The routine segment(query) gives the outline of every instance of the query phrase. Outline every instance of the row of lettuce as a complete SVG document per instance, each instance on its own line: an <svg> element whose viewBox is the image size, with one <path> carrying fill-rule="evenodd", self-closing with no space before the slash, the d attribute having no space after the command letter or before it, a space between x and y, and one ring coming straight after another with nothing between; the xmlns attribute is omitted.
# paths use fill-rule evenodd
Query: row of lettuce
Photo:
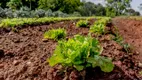
<svg viewBox="0 0 142 80"><path fill-rule="evenodd" d="M107 17L70 17L64 18L56 17L58 18L50 17L45 17L43 18L16 18L8 19L10 18L0 20L0 27L15 27L24 26L29 25L27 26L33 25L37 25L51 23L61 21L71 20L84 19L88 19L93 18L98 19L105 18L109 18Z"/></svg>
<svg viewBox="0 0 142 80"><path fill-rule="evenodd" d="M81 20L77 22L76 27L80 28L81 27L88 27L90 28L90 33L88 33L88 36L76 35L74 37L67 40L65 39L67 34L66 30L61 28L57 29L48 30L48 31L44 33L44 38L47 39L52 39L59 42L53 54L48 60L50 66L54 66L59 64L63 66L63 67L70 68L68 67L73 68L79 71L85 70L87 68L91 68L100 67L102 71L107 72L111 72L113 70L114 66L111 59L110 59L106 57L100 56L103 50L103 49L100 44L98 40L92 37L91 38L91 33L95 33L97 35L101 35L105 33L105 27L108 22L110 22L111 18L101 18L96 21L95 22L92 26L89 27L89 24L88 20Z"/></svg>

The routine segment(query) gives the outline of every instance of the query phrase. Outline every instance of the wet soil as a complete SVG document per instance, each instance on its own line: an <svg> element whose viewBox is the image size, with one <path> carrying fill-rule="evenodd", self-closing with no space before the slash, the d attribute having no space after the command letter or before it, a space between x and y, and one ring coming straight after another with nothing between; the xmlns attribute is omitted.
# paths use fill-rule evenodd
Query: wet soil
<svg viewBox="0 0 142 80"><path fill-rule="evenodd" d="M57 67L53 68L49 66L46 60L51 56L56 47L57 43L57 42L52 40L44 41L43 40L43 36L44 32L50 30L50 29L65 28L67 32L67 39L72 37L76 34L87 35L89 31L89 28L79 28L75 27L76 21L61 21L63 22L52 23L47 25L37 26L29 26L19 29L18 28L18 32L13 32L12 30L8 29L0 29L0 80L61 80L65 77L64 73L59 76L57 76L58 68L60 67ZM87 69L85 79L88 80L115 80L113 79L120 80L142 80L141 75L137 74L141 71L142 67L142 64L140 67L139 63L140 62L136 60L137 56L135 53L131 54L126 53L123 48L117 43L111 39L112 35L114 37L111 33L111 29L112 29L113 25L109 25L108 27L107 25L107 29L110 33L108 33L99 37L99 40L104 49L102 55L108 57L112 59L114 64L115 64L115 68L112 72L108 73L105 73L100 70L100 68L91 69ZM71 80L79 80L78 75L79 77L78 72L71 71L70 77L71 76L75 77L75 78ZM94 24L94 20L90 20L90 24Z"/></svg>

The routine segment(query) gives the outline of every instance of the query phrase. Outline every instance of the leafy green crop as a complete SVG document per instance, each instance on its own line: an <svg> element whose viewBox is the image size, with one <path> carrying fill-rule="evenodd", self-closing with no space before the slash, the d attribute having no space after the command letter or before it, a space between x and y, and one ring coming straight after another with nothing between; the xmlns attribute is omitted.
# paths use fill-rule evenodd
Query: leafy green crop
<svg viewBox="0 0 142 80"><path fill-rule="evenodd" d="M50 23L54 22L63 21L71 20L86 19L93 19L91 18L100 19L109 19L109 17L99 17L94 16L90 17L68 17L64 18L58 17L57 18L51 17L35 18L14 18L10 19L8 18L0 20L0 28L5 27L17 27L26 26L29 25L27 26L33 25L37 25Z"/></svg>
<svg viewBox="0 0 142 80"><path fill-rule="evenodd" d="M66 31L63 29L52 29L54 30L50 30L44 33L44 38L47 39L51 39L58 40L66 37Z"/></svg>
<svg viewBox="0 0 142 80"><path fill-rule="evenodd" d="M48 61L49 61L49 65L51 66L55 66L56 64L60 64L66 67L73 67L77 69L79 71L80 71L88 67L93 67L91 68L97 67L97 66L101 68L102 71L107 72L111 72L113 70L114 66L112 63L113 62L109 59L101 56L100 55L102 51L103 50L98 41L98 40L95 39L90 36L86 37L78 35L77 34L74 38L70 39L67 41L63 40L65 41L59 41L57 46L55 50L53 55L52 56Z"/></svg>
<svg viewBox="0 0 142 80"><path fill-rule="evenodd" d="M88 27L88 23L89 24L87 20L81 20L77 22L76 26L79 27Z"/></svg>
<svg viewBox="0 0 142 80"><path fill-rule="evenodd" d="M95 24L90 27L90 32L96 33L98 35L104 34L105 32L105 28L108 22L109 23L111 19L112 18L104 18L100 19L94 23Z"/></svg>
<svg viewBox="0 0 142 80"><path fill-rule="evenodd" d="M101 18L101 19L95 22L95 24L102 24L107 25L107 22L108 24L111 20L111 18Z"/></svg>
<svg viewBox="0 0 142 80"><path fill-rule="evenodd" d="M98 34L98 35L101 34L105 33L105 25L103 24L94 24L94 25L90 27L90 32L92 32Z"/></svg>

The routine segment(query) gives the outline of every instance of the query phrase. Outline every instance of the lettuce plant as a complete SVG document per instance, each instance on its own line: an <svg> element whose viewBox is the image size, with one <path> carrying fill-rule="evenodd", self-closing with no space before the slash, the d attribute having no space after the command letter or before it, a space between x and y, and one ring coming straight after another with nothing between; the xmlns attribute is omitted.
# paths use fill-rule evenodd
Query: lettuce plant
<svg viewBox="0 0 142 80"><path fill-rule="evenodd" d="M88 23L89 24L87 20L81 20L77 22L76 26L79 27L88 27Z"/></svg>
<svg viewBox="0 0 142 80"><path fill-rule="evenodd" d="M90 32L96 33L98 35L104 34L105 32L105 28L107 24L108 23L109 23L111 19L109 18L103 18L99 20L94 23L95 24L90 27Z"/></svg>
<svg viewBox="0 0 142 80"><path fill-rule="evenodd" d="M50 30L44 33L44 38L47 39L51 39L58 40L66 37L66 31L63 29L54 29Z"/></svg>
<svg viewBox="0 0 142 80"><path fill-rule="evenodd" d="M97 33L95 34L100 35L104 33L105 33L105 25L103 24L94 24L94 25L90 27L90 32Z"/></svg>
<svg viewBox="0 0 142 80"><path fill-rule="evenodd" d="M115 65L113 65L111 60L105 57L100 56L100 53L101 55L103 49L102 48L99 43L98 40L95 39L90 36L86 37L78 35L75 36L75 37L68 40L69 41L63 40L65 41L59 41L57 46L53 54L48 60L50 66L54 66L58 64L60 64L65 67L72 67L78 70L79 71L83 70L88 67L94 68L96 67L100 67L102 71L107 72L111 72L113 70L114 66Z"/></svg>

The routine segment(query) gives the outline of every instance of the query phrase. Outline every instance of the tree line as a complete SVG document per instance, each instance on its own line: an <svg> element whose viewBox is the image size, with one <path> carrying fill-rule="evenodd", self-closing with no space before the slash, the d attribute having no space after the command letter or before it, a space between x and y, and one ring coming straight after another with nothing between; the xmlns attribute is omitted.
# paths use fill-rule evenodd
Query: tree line
<svg viewBox="0 0 142 80"><path fill-rule="evenodd" d="M105 0L105 6L101 4L95 4L91 2L87 2L84 0L80 1L82 0L0 0L0 17L2 16L9 17L7 16L15 17L13 16L20 17L29 17L30 14L30 17L40 17L49 16L53 17L57 16L61 17L68 16L94 16L92 15L99 16L109 16L111 17L125 15L140 15L140 13L131 8L130 3L133 0Z"/></svg>

